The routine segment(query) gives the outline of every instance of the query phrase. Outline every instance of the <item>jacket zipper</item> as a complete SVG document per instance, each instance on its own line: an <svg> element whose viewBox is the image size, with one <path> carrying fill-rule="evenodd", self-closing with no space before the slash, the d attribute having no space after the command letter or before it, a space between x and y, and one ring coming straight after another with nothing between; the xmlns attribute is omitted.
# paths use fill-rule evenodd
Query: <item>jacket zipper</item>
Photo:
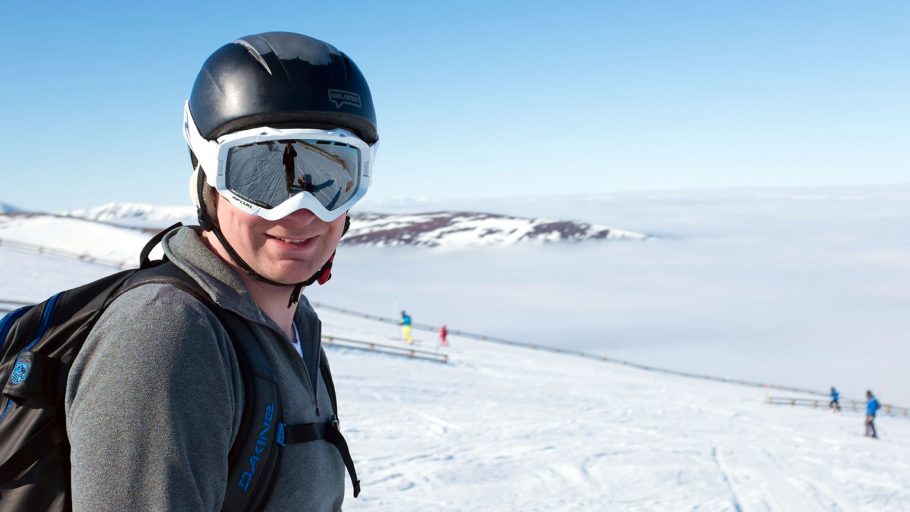
<svg viewBox="0 0 910 512"><path fill-rule="evenodd" d="M318 399L318 394L316 384L312 380L305 361L293 346L293 344L284 333L280 333L280 343L284 348L286 354L291 355L291 359L296 359L302 368L306 384L307 384L315 405L315 411L317 418L320 414ZM274 329L274 328L268 327L274 332L281 332ZM301 341L301 350L303 350L303 344ZM320 356L317 352L317 358Z"/></svg>

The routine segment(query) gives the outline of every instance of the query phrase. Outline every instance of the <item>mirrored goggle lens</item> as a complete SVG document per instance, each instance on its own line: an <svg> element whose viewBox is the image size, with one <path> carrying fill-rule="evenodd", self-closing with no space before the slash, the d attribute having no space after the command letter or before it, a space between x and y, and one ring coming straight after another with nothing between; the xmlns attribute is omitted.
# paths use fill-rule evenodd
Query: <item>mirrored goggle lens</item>
<svg viewBox="0 0 910 512"><path fill-rule="evenodd" d="M360 185L360 151L355 147L338 141L310 140L290 140L261 142L229 148L225 172L226 188L255 205L270 209L276 207L294 195L305 192L314 196L327 210L331 211L343 205L354 196Z"/></svg>

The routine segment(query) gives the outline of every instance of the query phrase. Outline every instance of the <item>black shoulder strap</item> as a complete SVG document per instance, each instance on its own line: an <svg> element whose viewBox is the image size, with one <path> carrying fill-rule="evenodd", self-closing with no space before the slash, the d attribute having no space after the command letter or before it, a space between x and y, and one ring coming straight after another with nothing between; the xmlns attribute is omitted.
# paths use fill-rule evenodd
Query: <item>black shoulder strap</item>
<svg viewBox="0 0 910 512"><path fill-rule="evenodd" d="M320 369L323 380L329 393L334 413L336 417L341 417L338 409L336 393L331 372L324 354L320 354Z"/></svg>
<svg viewBox="0 0 910 512"><path fill-rule="evenodd" d="M155 263L149 260L149 256L151 252L161 241L164 237L166 235L173 230L182 226L182 222L178 222L154 235L146 244L140 252L140 269L147 269ZM188 280L191 281L195 284L195 282L190 279Z"/></svg>
<svg viewBox="0 0 910 512"><path fill-rule="evenodd" d="M125 285L124 290L151 283L170 284L191 294L208 307L219 319L229 334L234 347L243 377L245 394L243 416L237 437L229 455L229 479L223 507L223 512L236 512L254 510L268 495L280 454L273 446L325 440L335 446L342 458L350 477L355 499L360 493L360 484L347 443L339 429L337 399L333 380L325 357L320 357L320 371L330 396L335 415L329 423L286 425L282 422L277 380L273 370L247 322L233 313L217 306L200 286L181 269L170 261L150 262L148 267L136 272Z"/></svg>
<svg viewBox="0 0 910 512"><path fill-rule="evenodd" d="M353 496L357 499L361 490L360 481L357 477L356 470L346 441L340 431L337 417L327 423L310 423L289 425L279 424L277 438L280 445L304 443L323 440L335 446L341 456L350 477L353 489Z"/></svg>
<svg viewBox="0 0 910 512"><path fill-rule="evenodd" d="M146 267L134 274L124 287L124 291L147 284L169 284L189 293L209 308L218 318L229 334L241 372L244 388L244 406L238 434L228 456L229 467L227 488L222 510L226 512L238 512L254 510L266 499L272 485L272 478L280 456L275 441L276 430L281 417L281 405L276 376L264 352L247 322L235 314L216 305L198 283L170 261L158 262L148 262Z"/></svg>

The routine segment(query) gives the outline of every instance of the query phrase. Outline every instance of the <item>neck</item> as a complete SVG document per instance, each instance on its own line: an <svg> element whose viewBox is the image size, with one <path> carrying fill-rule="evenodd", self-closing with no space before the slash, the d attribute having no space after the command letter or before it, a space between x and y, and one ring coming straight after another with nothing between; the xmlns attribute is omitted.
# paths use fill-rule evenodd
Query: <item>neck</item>
<svg viewBox="0 0 910 512"><path fill-rule="evenodd" d="M288 300L293 288L292 286L276 286L253 279L239 267L232 265L240 277L254 301L266 315L276 323L290 340L294 340L293 325L293 318L297 308L288 306Z"/></svg>
<svg viewBox="0 0 910 512"><path fill-rule="evenodd" d="M203 240L208 246L215 253L230 267L237 273L251 297L258 307L281 328L290 341L294 339L293 326L293 319L296 307L288 307L288 300L294 286L277 286L257 280L252 277L232 259L213 233L206 231L202 233Z"/></svg>

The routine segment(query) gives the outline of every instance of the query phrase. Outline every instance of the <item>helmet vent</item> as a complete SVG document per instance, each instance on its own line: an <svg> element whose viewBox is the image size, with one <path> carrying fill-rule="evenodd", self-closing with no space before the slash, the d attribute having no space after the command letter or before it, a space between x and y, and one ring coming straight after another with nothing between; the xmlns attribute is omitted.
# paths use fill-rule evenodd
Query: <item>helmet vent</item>
<svg viewBox="0 0 910 512"><path fill-rule="evenodd" d="M248 51L250 55L254 57L257 61L266 71L269 75L273 75L271 70L265 61L260 53L248 42L243 39L239 39L234 42L244 47Z"/></svg>

